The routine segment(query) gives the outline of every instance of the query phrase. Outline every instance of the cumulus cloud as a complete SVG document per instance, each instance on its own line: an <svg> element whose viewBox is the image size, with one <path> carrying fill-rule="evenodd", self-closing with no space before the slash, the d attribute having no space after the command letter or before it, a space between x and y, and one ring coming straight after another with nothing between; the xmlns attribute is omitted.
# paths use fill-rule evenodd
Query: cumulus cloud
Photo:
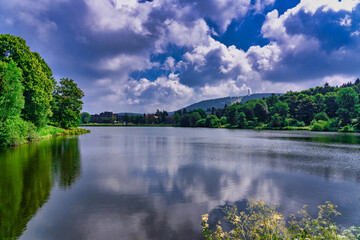
<svg viewBox="0 0 360 240"><path fill-rule="evenodd" d="M296 6L284 12L273 9L275 0L157 0L149 1L127 0L88 0L80 1L58 0L26 0L0 1L0 26L10 33L23 36L48 62L53 69L55 76L73 77L86 92L85 111L98 112L106 109L116 111L153 111L157 108L171 110L182 107L193 102L210 98L246 94L248 87L254 92L283 92L291 89L297 90L322 84L326 81L338 83L354 78L360 73L358 69L360 62L360 6L357 0L301 0ZM249 49L241 49L236 43L244 37L234 34L238 39L232 39L235 45L227 44L227 31L237 31L249 16L254 15L265 17L258 37L267 40L261 45L249 43Z"/></svg>
<svg viewBox="0 0 360 240"><path fill-rule="evenodd" d="M265 80L278 81L294 81L298 82L309 81L314 81L317 79L338 74L357 74L354 62L359 63L359 40L352 38L353 33L359 26L359 20L358 16L360 12L355 1L313 1L303 0L295 8L287 10L284 14L279 16L277 9L267 14L265 23L263 24L262 31L263 36L271 40L269 45L262 47L251 47L248 53L252 57L252 51L268 53L268 55L273 55L271 64L267 61L266 55L255 58L265 62L267 67L260 72Z"/></svg>

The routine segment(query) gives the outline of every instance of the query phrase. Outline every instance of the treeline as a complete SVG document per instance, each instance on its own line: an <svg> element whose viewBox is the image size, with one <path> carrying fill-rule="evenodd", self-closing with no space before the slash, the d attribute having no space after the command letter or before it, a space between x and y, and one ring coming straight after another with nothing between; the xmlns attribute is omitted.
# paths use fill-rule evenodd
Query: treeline
<svg viewBox="0 0 360 240"><path fill-rule="evenodd" d="M202 109L193 110L188 112L186 110L178 111L174 114L174 123L180 126L187 127L216 127L243 128L272 129L307 129L317 131L360 131L360 105L359 101L360 87L360 80L358 79L353 83L348 83L338 87L331 86L327 83L322 87L311 88L300 92L289 92L280 96L274 94L267 98L250 100L244 103L236 103L222 109L212 109L211 113Z"/></svg>
<svg viewBox="0 0 360 240"><path fill-rule="evenodd" d="M79 126L80 114L83 102L80 99L85 95L82 91L72 79L62 78L58 84L55 80L51 69L42 57L36 52L32 52L24 39L14 36L6 34L0 34L0 147L19 144L38 139L40 130L48 125L69 129Z"/></svg>

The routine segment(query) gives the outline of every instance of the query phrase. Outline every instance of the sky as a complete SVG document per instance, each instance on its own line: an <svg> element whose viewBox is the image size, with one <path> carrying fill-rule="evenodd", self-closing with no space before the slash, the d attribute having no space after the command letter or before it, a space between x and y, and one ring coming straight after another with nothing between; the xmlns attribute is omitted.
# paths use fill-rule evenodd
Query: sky
<svg viewBox="0 0 360 240"><path fill-rule="evenodd" d="M26 40L32 51L38 52L50 66L57 80L63 77L74 79L85 93L83 111L98 113L103 111L124 112L154 112L158 109L172 111L202 100L222 97L246 95L249 88L252 93L296 91L323 85L327 82L331 85L339 85L360 78L360 0L176 0L0 0L0 32L20 36Z"/></svg>

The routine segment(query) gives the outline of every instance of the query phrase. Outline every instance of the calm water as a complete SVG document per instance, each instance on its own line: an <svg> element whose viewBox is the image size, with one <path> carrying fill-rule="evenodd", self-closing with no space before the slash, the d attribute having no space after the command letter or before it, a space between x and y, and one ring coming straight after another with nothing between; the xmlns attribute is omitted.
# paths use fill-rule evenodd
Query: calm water
<svg viewBox="0 0 360 240"><path fill-rule="evenodd" d="M349 135L330 133L290 132L214 129L122 127L91 127L92 134L69 138L59 137L10 149L0 152L0 239L126 239L201 239L201 214L210 213L210 221L214 222L221 218L221 209L226 204L237 204L241 208L249 197L257 197L274 204L279 204L280 210L287 215L300 209L304 204L308 204L310 212L316 211L316 206L329 200L337 204L343 215L337 219L339 224L346 226L360 223L360 135Z"/></svg>

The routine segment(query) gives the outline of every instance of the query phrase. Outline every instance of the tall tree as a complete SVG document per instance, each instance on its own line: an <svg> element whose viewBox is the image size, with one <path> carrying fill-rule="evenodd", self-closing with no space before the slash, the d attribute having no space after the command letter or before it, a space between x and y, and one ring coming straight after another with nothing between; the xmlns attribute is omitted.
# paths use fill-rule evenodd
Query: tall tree
<svg viewBox="0 0 360 240"><path fill-rule="evenodd" d="M339 91L336 101L339 106L337 113L342 126L351 123L351 119L352 117L356 117L355 108L356 104L358 104L359 98L358 100L358 95L354 89L352 88L344 88Z"/></svg>
<svg viewBox="0 0 360 240"><path fill-rule="evenodd" d="M74 80L66 78L62 78L60 81L58 86L56 86L53 94L55 101L55 106L53 110L53 122L59 126L65 128L78 127L80 119L80 114L82 107L83 103L81 100L84 95L83 91L78 87Z"/></svg>
<svg viewBox="0 0 360 240"><path fill-rule="evenodd" d="M256 118L257 116L258 121L263 122L267 119L269 113L268 108L268 107L265 101L261 100L259 100L256 104L254 108L254 114Z"/></svg>
<svg viewBox="0 0 360 240"><path fill-rule="evenodd" d="M2 34L0 37L0 61L8 62L12 60L17 63L18 67L22 70L23 75L22 82L24 89L25 105L23 111L23 118L32 122L38 126L42 126L46 124L51 113L51 108L50 103L52 98L52 94L54 83L51 70L44 60L40 57L39 53L31 52L24 39L7 34Z"/></svg>
<svg viewBox="0 0 360 240"><path fill-rule="evenodd" d="M17 67L15 62L11 61L8 63L4 62L0 62L0 122L2 122L6 119L15 118L20 116L21 111L24 107L23 87L21 83L22 75L21 69Z"/></svg>

